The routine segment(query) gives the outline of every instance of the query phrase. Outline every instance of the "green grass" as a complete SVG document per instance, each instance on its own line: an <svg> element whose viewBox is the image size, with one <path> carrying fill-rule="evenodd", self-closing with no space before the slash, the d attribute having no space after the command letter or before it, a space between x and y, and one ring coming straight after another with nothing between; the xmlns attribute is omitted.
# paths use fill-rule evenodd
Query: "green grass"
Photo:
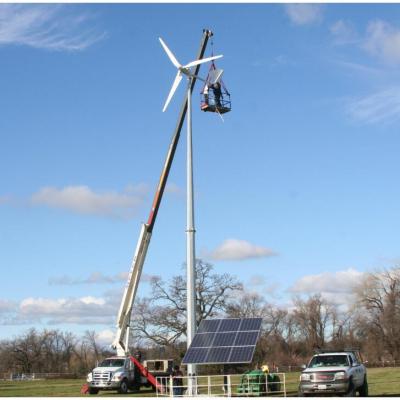
<svg viewBox="0 0 400 400"><path fill-rule="evenodd" d="M81 387L86 383L84 379L51 379L49 380L25 381L0 381L0 397L63 397L71 397L88 396L80 394ZM148 389L143 388L140 394L130 393L130 395L143 397L151 396L155 396L155 392ZM115 391L101 391L97 396L127 396L125 395L120 395ZM95 398L96 396L89 396Z"/></svg>
<svg viewBox="0 0 400 400"><path fill-rule="evenodd" d="M61 379L59 380L18 381L0 381L0 397L50 397L54 396L59 397L74 397L85 396L80 394L80 390L85 381L80 379ZM400 368L368 368L369 395L377 397L385 396L400 397ZM286 384L287 396L297 396L297 390L299 373L286 373ZM127 395L119 395L114 391L102 391L96 396L89 396L95 398L98 396L113 396L121 397L125 396L142 397L156 396L155 392L146 389L138 393L131 393Z"/></svg>
<svg viewBox="0 0 400 400"><path fill-rule="evenodd" d="M80 396L80 389L83 383L83 380L69 379L61 379L59 380L48 380L26 381L4 381L0 382L0 396L4 397L5 396L15 397L24 396L24 397L31 396Z"/></svg>

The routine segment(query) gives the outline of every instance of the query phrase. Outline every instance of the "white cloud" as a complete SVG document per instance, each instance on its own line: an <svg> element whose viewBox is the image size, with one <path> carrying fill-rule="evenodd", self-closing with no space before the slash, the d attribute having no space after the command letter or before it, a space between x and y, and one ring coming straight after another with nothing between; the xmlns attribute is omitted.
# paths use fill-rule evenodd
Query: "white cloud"
<svg viewBox="0 0 400 400"><path fill-rule="evenodd" d="M7 325L21 324L26 323L31 324L37 322L44 322L50 324L111 324L115 322L115 318L118 309L116 299L88 296L77 298L60 298L56 299L48 298L37 298L29 297L21 301L15 314L12 318L3 319L2 324Z"/></svg>
<svg viewBox="0 0 400 400"><path fill-rule="evenodd" d="M17 305L15 302L7 300L1 299L0 300L0 315L15 311Z"/></svg>
<svg viewBox="0 0 400 400"><path fill-rule="evenodd" d="M104 38L107 34L97 32L87 23L90 18L89 14L81 14L77 15L70 12L72 10L71 6L52 4L0 4L0 45L24 45L42 49L62 51L76 51L83 50L100 40Z"/></svg>
<svg viewBox="0 0 400 400"><path fill-rule="evenodd" d="M102 346L110 345L114 340L116 332L110 329L106 329L99 332L96 335L97 342Z"/></svg>
<svg viewBox="0 0 400 400"><path fill-rule="evenodd" d="M129 272L128 271L122 272L114 275L105 275L100 272L95 272L91 273L88 277L80 278L73 278L67 275L65 275L58 277L51 277L48 281L50 285L72 285L95 284L106 284L122 282L126 282L128 278ZM142 282L150 282L154 276L147 274L142 274L141 279Z"/></svg>
<svg viewBox="0 0 400 400"><path fill-rule="evenodd" d="M348 69L352 74L356 73L357 74L362 74L368 76L368 77L381 75L385 72L381 70L370 66L354 62L339 60L338 60L334 62L341 67Z"/></svg>
<svg viewBox="0 0 400 400"><path fill-rule="evenodd" d="M321 5L317 4L301 3L303 4L285 4L284 6L287 14L292 22L297 25L304 25L316 23L321 21L322 17L322 9Z"/></svg>
<svg viewBox="0 0 400 400"><path fill-rule="evenodd" d="M360 283L365 275L361 272L353 268L349 268L349 269L332 273L331 272L327 272L315 275L310 275L302 277L289 288L288 292L293 294L306 296L314 294L320 294L322 298L323 298L330 303L337 306L339 311L348 311L348 307L355 302L354 287L359 283ZM292 310L294 306L293 303L288 305L288 309Z"/></svg>
<svg viewBox="0 0 400 400"><path fill-rule="evenodd" d="M128 274L127 273L123 275L119 274L112 276L107 276L99 272L92 272L88 277L84 278L73 278L69 276L65 275L60 277L53 277L49 278L49 285L68 285L89 284L95 284L112 283L120 281L126 280Z"/></svg>
<svg viewBox="0 0 400 400"><path fill-rule="evenodd" d="M216 260L242 260L254 258L268 257L276 255L273 251L265 247L255 245L243 240L233 239L226 239L223 243L210 253L205 254L205 257Z"/></svg>
<svg viewBox="0 0 400 400"><path fill-rule="evenodd" d="M70 186L60 189L52 187L45 187L41 189L30 198L33 205L43 205L55 208L64 209L81 214L88 214L119 218L128 218L134 215L143 202L144 198L144 190L142 185L138 186L136 192L133 187L129 187L122 193L112 191L100 193L93 192L88 186L83 185L81 186Z"/></svg>
<svg viewBox="0 0 400 400"><path fill-rule="evenodd" d="M391 64L400 64L400 30L386 22L381 20L376 20L368 23L366 37L363 46L364 49L372 55L376 56L385 62Z"/></svg>
<svg viewBox="0 0 400 400"><path fill-rule="evenodd" d="M358 41L359 39L358 35L352 23L348 21L343 20L339 20L332 24L329 29L334 39L334 43L342 45L354 43Z"/></svg>
<svg viewBox="0 0 400 400"><path fill-rule="evenodd" d="M1 195L0 198L0 205L2 205L12 203L12 199L13 200L11 196L7 195Z"/></svg>
<svg viewBox="0 0 400 400"><path fill-rule="evenodd" d="M366 123L379 123L385 121L390 122L397 121L400 117L400 87L392 87L373 93L363 97L353 98L347 102L347 113L355 120Z"/></svg>
<svg viewBox="0 0 400 400"><path fill-rule="evenodd" d="M400 62L400 29L383 20L378 20L370 21L367 26L366 31L364 36L358 33L351 21L339 20L330 26L330 34L331 32L335 44L346 45L353 44L365 51L370 55L389 65L398 65Z"/></svg>
<svg viewBox="0 0 400 400"><path fill-rule="evenodd" d="M265 276L261 275L254 275L250 277L249 281L249 285L252 286L261 286L266 284L267 282Z"/></svg>
<svg viewBox="0 0 400 400"><path fill-rule="evenodd" d="M185 194L185 189L182 188L176 184L171 182L172 183L167 184L165 190L166 193L168 193L180 196L184 196Z"/></svg>
<svg viewBox="0 0 400 400"><path fill-rule="evenodd" d="M354 285L360 282L364 274L352 268L346 269L348 270L333 272L326 272L315 275L308 275L301 278L295 282L289 291L293 293L323 293L326 295L330 294L332 299L339 293L343 293L352 294L354 287Z"/></svg>
<svg viewBox="0 0 400 400"><path fill-rule="evenodd" d="M105 300L102 298L96 298L91 296L87 296L79 299L82 302L87 305L92 304L100 305L104 305L105 304Z"/></svg>

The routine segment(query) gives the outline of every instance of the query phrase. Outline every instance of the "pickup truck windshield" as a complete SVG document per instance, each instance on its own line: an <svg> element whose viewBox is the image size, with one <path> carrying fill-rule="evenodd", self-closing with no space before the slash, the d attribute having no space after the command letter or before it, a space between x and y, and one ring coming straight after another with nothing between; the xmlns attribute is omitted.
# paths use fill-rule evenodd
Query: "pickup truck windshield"
<svg viewBox="0 0 400 400"><path fill-rule="evenodd" d="M310 368L327 367L334 366L349 366L349 361L347 355L322 355L314 357L310 362L309 367Z"/></svg>
<svg viewBox="0 0 400 400"><path fill-rule="evenodd" d="M106 359L102 361L99 366L102 367L120 367L124 366L125 360L121 359Z"/></svg>

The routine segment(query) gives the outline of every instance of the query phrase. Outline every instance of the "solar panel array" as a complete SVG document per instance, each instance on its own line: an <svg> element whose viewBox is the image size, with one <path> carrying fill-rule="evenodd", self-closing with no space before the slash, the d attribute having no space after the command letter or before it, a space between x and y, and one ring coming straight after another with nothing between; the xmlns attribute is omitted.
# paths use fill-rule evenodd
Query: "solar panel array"
<svg viewBox="0 0 400 400"><path fill-rule="evenodd" d="M261 327L262 318L232 318L230 319L224 319L202 320L196 334L193 339L191 344L182 361L183 364L220 364L251 363Z"/></svg>

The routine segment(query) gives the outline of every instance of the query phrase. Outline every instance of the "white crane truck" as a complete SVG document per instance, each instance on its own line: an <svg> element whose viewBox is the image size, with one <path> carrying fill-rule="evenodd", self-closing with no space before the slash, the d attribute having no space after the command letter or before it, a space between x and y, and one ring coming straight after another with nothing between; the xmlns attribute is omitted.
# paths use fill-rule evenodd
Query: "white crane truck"
<svg viewBox="0 0 400 400"><path fill-rule="evenodd" d="M87 385L82 390L91 394L97 394L99 390L117 390L121 393L126 393L130 389L138 389L142 384L163 390L156 377L169 375L172 370L172 360L152 360L144 361L142 365L140 360L129 353L129 332L132 309L151 237L157 215L181 132L188 106L186 97L181 108L178 120L167 155L147 223L143 223L120 307L117 320L117 332L111 347L117 351L117 356L105 359L87 376ZM213 34L210 30L203 30L203 35L197 59L203 58L208 40ZM192 93L201 65L196 65L190 89ZM150 365L159 366L151 369Z"/></svg>

